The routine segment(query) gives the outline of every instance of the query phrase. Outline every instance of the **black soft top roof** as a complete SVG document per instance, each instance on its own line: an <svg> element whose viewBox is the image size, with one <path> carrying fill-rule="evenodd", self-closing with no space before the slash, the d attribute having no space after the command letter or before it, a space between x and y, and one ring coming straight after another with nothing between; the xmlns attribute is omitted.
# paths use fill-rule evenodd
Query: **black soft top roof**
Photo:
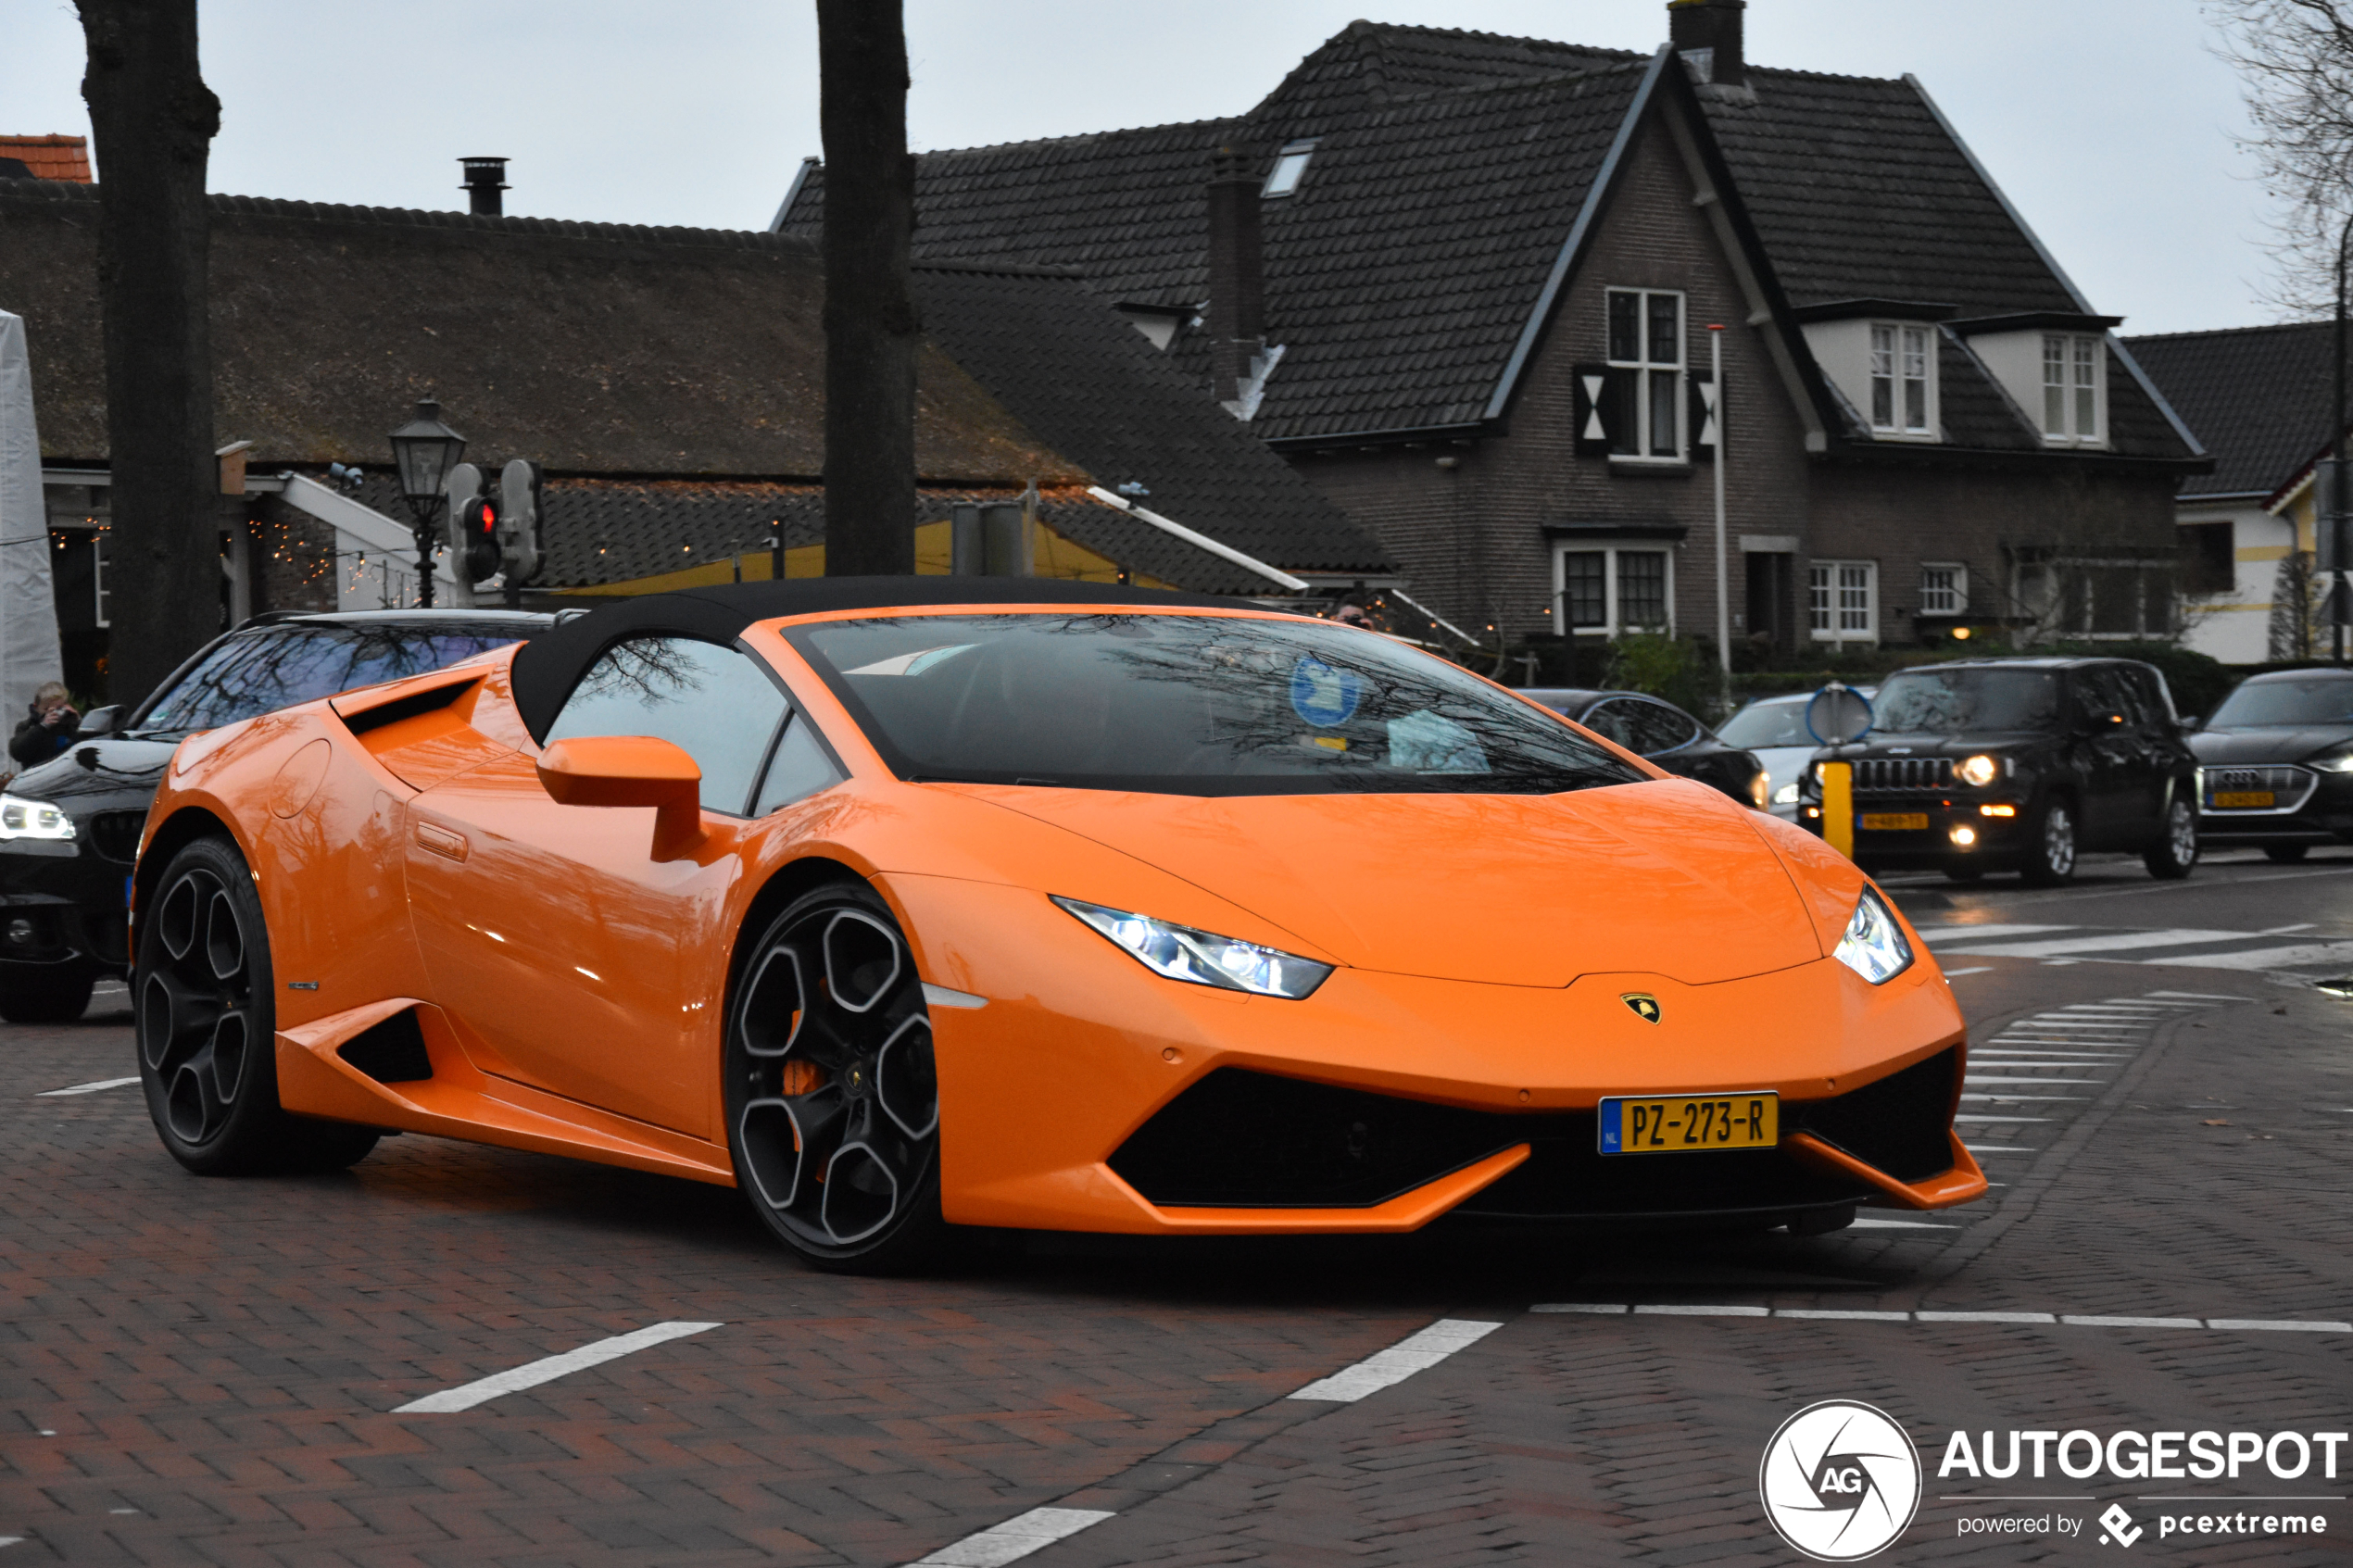
<svg viewBox="0 0 2353 1568"><path fill-rule="evenodd" d="M1249 608L1248 601L1107 584L1027 578L874 576L813 578L722 584L625 599L568 621L523 644L514 658L510 683L518 709L534 739L543 740L566 697L590 665L611 645L632 636L671 634L731 645L748 626L767 620L842 610L1017 604L1123 605L1157 608Z"/></svg>

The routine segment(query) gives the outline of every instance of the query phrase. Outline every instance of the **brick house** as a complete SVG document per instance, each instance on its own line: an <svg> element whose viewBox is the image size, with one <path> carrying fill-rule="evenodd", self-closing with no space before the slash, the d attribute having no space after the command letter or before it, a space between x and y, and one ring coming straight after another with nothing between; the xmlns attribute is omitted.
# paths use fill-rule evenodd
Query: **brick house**
<svg viewBox="0 0 2353 1568"><path fill-rule="evenodd" d="M1634 627L1713 634L1718 603L1711 348L1721 343L1730 635L1786 656L1811 646L1939 641L1955 626L2003 623L2022 638L2161 634L2171 626L2174 488L2207 459L2091 303L2070 282L1915 80L1862 80L1746 65L1741 0L1676 0L1669 44L1650 56L1445 30L1354 22L1306 58L1248 114L1226 119L922 155L917 174L919 257L1074 266L1145 335L1378 538L1415 592L1454 619L1509 639L1606 636ZM810 236L823 222L824 169L810 159L777 215L778 231Z"/></svg>

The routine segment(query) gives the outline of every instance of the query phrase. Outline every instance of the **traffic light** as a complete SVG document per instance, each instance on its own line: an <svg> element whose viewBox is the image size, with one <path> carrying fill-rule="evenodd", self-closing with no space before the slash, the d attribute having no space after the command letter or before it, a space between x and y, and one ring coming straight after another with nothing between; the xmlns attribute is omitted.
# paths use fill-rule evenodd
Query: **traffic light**
<svg viewBox="0 0 2353 1568"><path fill-rule="evenodd" d="M467 608L472 604L472 583L479 580L469 576L470 544L466 527L468 508L483 497L485 478L481 469L473 463L459 463L452 468L446 482L447 510L445 520L447 558L454 583L447 602L454 608Z"/></svg>
<svg viewBox="0 0 2353 1568"><path fill-rule="evenodd" d="M465 543L461 558L465 581L471 584L480 583L498 574L501 558L498 532L499 515L497 502L485 496L478 496L464 503L459 511L459 533Z"/></svg>
<svg viewBox="0 0 2353 1568"><path fill-rule="evenodd" d="M510 605L518 601L520 585L535 576L540 563L538 529L541 478L538 464L519 458L505 464L500 476L501 507L497 529L497 555Z"/></svg>

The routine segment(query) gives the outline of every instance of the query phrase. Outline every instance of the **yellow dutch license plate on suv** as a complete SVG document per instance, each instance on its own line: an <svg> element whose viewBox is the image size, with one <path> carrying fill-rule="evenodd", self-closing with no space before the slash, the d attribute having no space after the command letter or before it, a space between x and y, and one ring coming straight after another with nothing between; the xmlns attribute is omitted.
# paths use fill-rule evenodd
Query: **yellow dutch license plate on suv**
<svg viewBox="0 0 2353 1568"><path fill-rule="evenodd" d="M1860 825L1867 831L1913 831L1925 830L1929 825L1929 815L1924 812L1902 813L1866 813L1860 817Z"/></svg>
<svg viewBox="0 0 2353 1568"><path fill-rule="evenodd" d="M2270 809L2276 805L2275 792L2268 791L2245 791L2241 792L2215 792L2211 798L2212 808L2220 809Z"/></svg>
<svg viewBox="0 0 2353 1568"><path fill-rule="evenodd" d="M1604 1155L1704 1151L1771 1148L1778 1144L1778 1094L1773 1091L1748 1091L1730 1094L1633 1098L1604 1098L1599 1103L1599 1152Z"/></svg>

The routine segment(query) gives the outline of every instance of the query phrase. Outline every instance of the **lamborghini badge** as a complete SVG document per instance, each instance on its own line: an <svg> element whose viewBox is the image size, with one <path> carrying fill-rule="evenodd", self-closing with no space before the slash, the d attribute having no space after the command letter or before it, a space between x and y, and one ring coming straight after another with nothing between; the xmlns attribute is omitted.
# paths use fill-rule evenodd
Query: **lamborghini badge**
<svg viewBox="0 0 2353 1568"><path fill-rule="evenodd" d="M1648 994L1637 993L1622 994L1621 998L1629 1008L1646 1022L1655 1024L1661 1022L1661 1008L1655 997Z"/></svg>

